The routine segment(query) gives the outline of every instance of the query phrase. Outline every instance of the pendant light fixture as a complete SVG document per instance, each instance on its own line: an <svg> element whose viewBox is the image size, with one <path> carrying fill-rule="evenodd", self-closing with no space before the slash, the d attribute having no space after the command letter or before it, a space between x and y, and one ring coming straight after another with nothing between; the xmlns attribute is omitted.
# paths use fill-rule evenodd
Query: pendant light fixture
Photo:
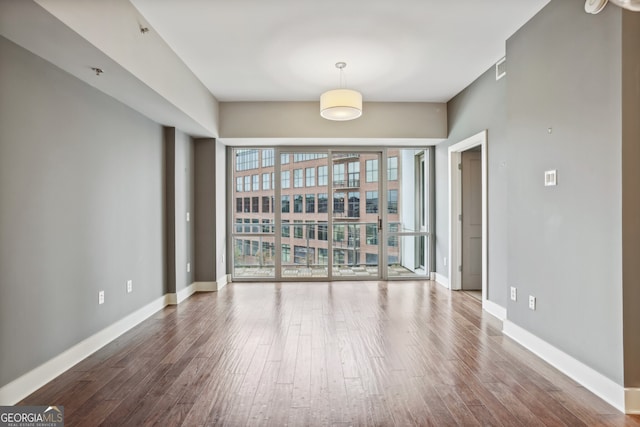
<svg viewBox="0 0 640 427"><path fill-rule="evenodd" d="M585 3L585 10L587 13L596 14L602 11L607 4L609 0L586 0ZM640 0L610 0L614 4L620 7L631 11L640 12Z"/></svg>
<svg viewBox="0 0 640 427"><path fill-rule="evenodd" d="M339 62L334 65L339 69L340 75L340 88L325 92L321 95L320 102L320 115L325 119L337 121L346 121L356 119L362 115L362 95L357 91L344 88L344 69L346 66L346 62Z"/></svg>

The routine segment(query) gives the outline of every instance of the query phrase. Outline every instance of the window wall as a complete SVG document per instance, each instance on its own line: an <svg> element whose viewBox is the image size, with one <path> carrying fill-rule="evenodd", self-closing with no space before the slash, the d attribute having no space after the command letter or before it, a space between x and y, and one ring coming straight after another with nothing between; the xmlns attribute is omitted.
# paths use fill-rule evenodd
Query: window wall
<svg viewBox="0 0 640 427"><path fill-rule="evenodd" d="M432 197L429 174L425 175L424 165L431 171L429 149L336 150L332 149L305 150L268 147L269 148L229 148L229 162L233 163L233 185L229 188L231 212L230 241L234 256L229 261L234 280L277 279L315 280L341 278L426 278L430 269L432 249L430 208Z"/></svg>

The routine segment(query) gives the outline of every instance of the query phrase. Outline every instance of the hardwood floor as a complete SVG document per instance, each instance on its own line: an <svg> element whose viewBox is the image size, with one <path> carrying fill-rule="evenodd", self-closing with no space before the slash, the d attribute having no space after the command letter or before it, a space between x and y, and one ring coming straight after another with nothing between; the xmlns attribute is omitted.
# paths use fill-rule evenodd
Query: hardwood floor
<svg viewBox="0 0 640 427"><path fill-rule="evenodd" d="M452 293L431 282L340 282L336 283L230 284L219 292L196 294L178 306L169 306L23 400L20 404L64 405L66 426L140 426L144 425L183 426L227 425L232 426L282 426L419 425L640 426L640 417L625 416L503 335L500 322L481 312L479 301L461 292Z"/></svg>

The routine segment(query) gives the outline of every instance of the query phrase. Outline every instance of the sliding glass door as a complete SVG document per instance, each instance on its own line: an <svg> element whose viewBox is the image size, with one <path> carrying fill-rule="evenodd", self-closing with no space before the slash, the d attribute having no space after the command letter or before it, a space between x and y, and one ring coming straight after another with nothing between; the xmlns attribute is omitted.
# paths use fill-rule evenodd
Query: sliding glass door
<svg viewBox="0 0 640 427"><path fill-rule="evenodd" d="M345 280L425 277L429 269L428 257L430 237L427 212L428 200L425 173L425 150L406 149L357 150L282 148L237 148L229 150L229 164L233 171L233 186L229 198L232 206L229 241L233 256L229 266L234 280Z"/></svg>
<svg viewBox="0 0 640 427"><path fill-rule="evenodd" d="M379 236L382 226L382 214L379 208L380 200L380 174L381 152L335 152L331 154L332 174L331 194L333 202L330 226L332 233L332 270L333 276L345 279L364 278L380 278L382 273L379 264L381 257L381 246Z"/></svg>
<svg viewBox="0 0 640 427"><path fill-rule="evenodd" d="M330 208L328 201L329 175L329 157L327 151L288 151L281 149L279 156L280 161L279 216L276 221L279 226L280 248L280 279L329 279L329 252L330 244L328 223Z"/></svg>

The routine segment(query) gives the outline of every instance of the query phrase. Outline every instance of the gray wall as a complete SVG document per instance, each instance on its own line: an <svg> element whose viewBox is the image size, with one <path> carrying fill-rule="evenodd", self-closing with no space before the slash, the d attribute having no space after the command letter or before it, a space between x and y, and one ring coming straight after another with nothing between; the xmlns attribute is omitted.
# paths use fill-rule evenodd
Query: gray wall
<svg viewBox="0 0 640 427"><path fill-rule="evenodd" d="M488 251L489 299L506 307L508 319L617 382L623 384L622 297L622 138L621 116L622 100L621 9L609 6L597 16L584 14L582 0L554 0L507 41L507 76L496 83L493 67L448 103L449 139L436 147L436 260L437 272L446 276L448 272L442 261L448 254L448 206L447 147L488 128ZM637 305L640 299L636 288L638 273L634 269L624 290L631 297L624 325L638 325ZM636 85L630 97L629 122L636 123L638 115L637 56L629 70L629 85ZM624 178L637 187L637 127L629 130L630 179ZM625 338L625 357L636 361L640 348L635 327L628 326L629 337ZM558 169L558 187L543 187L544 170ZM514 303L507 298L509 285L518 287L519 299ZM527 306L527 295L537 297L537 311L530 311ZM631 237L630 257L637 260L637 237ZM637 386L640 371L634 366L627 376ZM636 44L627 50L638 52L636 34ZM637 206L626 200L625 206Z"/></svg>
<svg viewBox="0 0 640 427"><path fill-rule="evenodd" d="M227 201L226 195L228 178L226 171L226 147L216 140L215 147L215 174L216 230L227 230L227 209L226 205ZM227 274L226 232L217 232L215 237L216 245L216 249L215 253L216 259L216 270L217 280L223 279Z"/></svg>
<svg viewBox="0 0 640 427"><path fill-rule="evenodd" d="M506 225L507 221L506 194L507 176L506 167L507 153L506 120L506 77L496 81L494 69L491 68L449 102L447 115L449 119L449 136L446 142L438 144L435 151L436 167L436 272L448 277L448 266L444 266L444 259L449 254L448 235L449 220L448 213L448 147L488 128L487 158L488 162L488 239L487 243L488 253L488 298L501 306L506 306L506 285L507 268Z"/></svg>
<svg viewBox="0 0 640 427"><path fill-rule="evenodd" d="M175 235L176 293L193 283L194 271L194 223L193 219L194 211L194 153L193 142L189 136L176 129L175 140L175 183L174 187L175 201ZM191 264L189 273L187 269L187 263ZM187 221L187 211L191 218Z"/></svg>
<svg viewBox="0 0 640 427"><path fill-rule="evenodd" d="M224 210L224 206L216 206L215 176L216 140L211 138L194 139L194 171L195 175L194 180L195 201L194 208L195 242L195 281L204 282L213 282L217 280L216 273L216 209Z"/></svg>
<svg viewBox="0 0 640 427"><path fill-rule="evenodd" d="M320 117L318 102L220 102L220 137L225 138L439 138L446 137L446 126L447 120L445 103L394 103L364 102L363 107L363 115L357 120L341 122L331 122Z"/></svg>
<svg viewBox="0 0 640 427"><path fill-rule="evenodd" d="M520 300L508 303L508 319L622 385L621 167L621 8L609 6L597 16L585 14L583 0L554 0L507 41L508 166L508 283L518 288ZM544 187L544 170L558 169L558 187ZM527 294L537 297L537 311L530 311L527 306Z"/></svg>
<svg viewBox="0 0 640 427"><path fill-rule="evenodd" d="M0 39L0 211L0 385L4 385L93 334L163 295L163 161L162 128L139 114L5 39ZM105 305L98 305L98 290L105 290ZM133 293L126 294L127 279L133 279Z"/></svg>
<svg viewBox="0 0 640 427"><path fill-rule="evenodd" d="M640 387L640 321L640 240L640 192L638 188L640 181L640 104L640 13L623 12L622 67L622 80L623 114L622 118L623 134L622 146L623 236L623 276L624 286L623 290L624 316L624 370L626 387Z"/></svg>

